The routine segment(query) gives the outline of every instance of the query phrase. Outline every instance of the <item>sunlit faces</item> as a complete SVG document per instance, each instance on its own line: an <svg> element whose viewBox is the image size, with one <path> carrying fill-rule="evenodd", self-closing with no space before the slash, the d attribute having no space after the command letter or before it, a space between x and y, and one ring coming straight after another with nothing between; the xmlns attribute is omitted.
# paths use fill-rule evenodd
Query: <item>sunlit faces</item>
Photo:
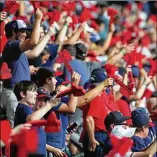
<svg viewBox="0 0 157 157"><path fill-rule="evenodd" d="M55 90L57 81L55 77L51 77L50 80L51 78L50 84L52 88L52 92L53 91Z"/></svg>
<svg viewBox="0 0 157 157"><path fill-rule="evenodd" d="M25 102L29 105L35 105L36 101L37 93L36 91L27 91L24 98Z"/></svg>
<svg viewBox="0 0 157 157"><path fill-rule="evenodd" d="M17 31L16 35L18 39L18 40L23 41L25 41L27 34L26 35L26 30L22 29L22 30Z"/></svg>
<svg viewBox="0 0 157 157"><path fill-rule="evenodd" d="M37 110L44 107L46 105L46 101L49 99L45 97L43 98L37 98L36 101L36 108Z"/></svg>
<svg viewBox="0 0 157 157"><path fill-rule="evenodd" d="M45 64L48 60L50 56L50 54L48 53L46 54L44 54L41 58L42 64Z"/></svg>

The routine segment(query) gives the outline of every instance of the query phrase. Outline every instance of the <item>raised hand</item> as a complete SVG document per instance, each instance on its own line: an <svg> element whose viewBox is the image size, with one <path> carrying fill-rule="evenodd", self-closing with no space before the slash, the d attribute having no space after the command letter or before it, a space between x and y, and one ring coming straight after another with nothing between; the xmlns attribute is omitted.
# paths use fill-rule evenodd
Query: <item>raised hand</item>
<svg viewBox="0 0 157 157"><path fill-rule="evenodd" d="M66 24L70 25L68 24L72 23L72 19L69 15L66 19Z"/></svg>
<svg viewBox="0 0 157 157"><path fill-rule="evenodd" d="M39 20L42 20L43 15L42 11L38 8L36 11L35 18Z"/></svg>
<svg viewBox="0 0 157 157"><path fill-rule="evenodd" d="M72 83L76 84L77 85L80 83L81 75L74 71L72 75Z"/></svg>
<svg viewBox="0 0 157 157"><path fill-rule="evenodd" d="M104 82L105 87L110 86L114 85L113 84L113 78L107 78Z"/></svg>
<svg viewBox="0 0 157 157"><path fill-rule="evenodd" d="M129 53L135 49L135 45L133 44L128 44L130 45L126 45L124 48L127 54L128 53Z"/></svg>
<svg viewBox="0 0 157 157"><path fill-rule="evenodd" d="M7 13L5 12L0 12L0 21L4 21L7 17Z"/></svg>
<svg viewBox="0 0 157 157"><path fill-rule="evenodd" d="M52 24L49 28L48 33L51 37L52 36L56 34L57 32L56 27L55 29L55 24Z"/></svg>
<svg viewBox="0 0 157 157"><path fill-rule="evenodd" d="M147 85L152 82L153 77L151 76L149 76L145 78L144 84Z"/></svg>
<svg viewBox="0 0 157 157"><path fill-rule="evenodd" d="M129 65L126 67L126 73L129 74L127 73L132 72L131 67L133 66Z"/></svg>

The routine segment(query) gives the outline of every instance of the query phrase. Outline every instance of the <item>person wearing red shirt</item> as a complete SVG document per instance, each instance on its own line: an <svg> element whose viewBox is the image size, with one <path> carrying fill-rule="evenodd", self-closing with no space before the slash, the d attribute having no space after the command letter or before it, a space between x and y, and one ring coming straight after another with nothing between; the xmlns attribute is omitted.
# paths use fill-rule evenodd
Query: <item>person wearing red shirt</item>
<svg viewBox="0 0 157 157"><path fill-rule="evenodd" d="M109 103L107 92L103 91L87 105L82 108L83 112L83 121L84 127L82 135L83 138L82 139L84 149L84 153L85 157L104 157L105 153L106 155L110 149L108 143L107 145L108 140L108 136L104 125L104 120L110 111L109 107L108 109ZM91 77L91 82L92 86L97 86L97 84L107 79L106 73L104 69L100 68L93 70ZM109 78L109 86L113 85L113 79L111 78Z"/></svg>

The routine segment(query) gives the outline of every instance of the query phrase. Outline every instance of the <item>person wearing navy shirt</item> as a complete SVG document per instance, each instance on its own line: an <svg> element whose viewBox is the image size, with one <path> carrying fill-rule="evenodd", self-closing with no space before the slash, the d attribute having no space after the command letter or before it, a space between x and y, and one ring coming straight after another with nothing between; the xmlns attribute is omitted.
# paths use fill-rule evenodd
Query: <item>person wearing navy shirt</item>
<svg viewBox="0 0 157 157"><path fill-rule="evenodd" d="M75 112L77 103L77 97L74 97L73 94L71 94L67 103L61 100L62 101L58 101L59 106L56 110L55 112L49 112L48 115L45 116L45 118L49 118L54 121L55 121L57 125L56 125L55 129L53 126L50 128L45 128L47 143L48 144L47 149L47 156L49 157L53 154L55 155L59 154L62 155L64 154L62 150L63 146L62 136L65 130L62 127L62 123L64 126L64 122L63 121L65 120L61 114L62 113L70 114ZM54 74L54 70L53 72L52 69L48 68L40 68L36 74L36 80L38 85L42 91L47 91L49 94L54 92L56 88L56 85L57 81ZM80 76L78 73L74 72L73 73L72 78L72 82L78 85L80 80ZM60 123L56 122L59 121Z"/></svg>
<svg viewBox="0 0 157 157"><path fill-rule="evenodd" d="M85 62L81 60L75 58L76 56L76 49L73 45L67 44L69 45L65 45L64 44L63 49L65 49L69 52L72 57L72 59L69 63L73 69L75 71L81 75L81 79L79 84L80 86L84 86L85 84L85 83L89 82L91 73L90 74L90 69L87 67ZM71 75L67 68L65 66L63 70L64 75L64 79L67 80L71 81Z"/></svg>
<svg viewBox="0 0 157 157"><path fill-rule="evenodd" d="M18 105L16 109L14 123L14 127L20 124L22 124L32 120L40 120L49 110L54 109L52 108L56 106L56 104L50 101L47 101L46 105L42 108L37 111L35 111L33 106L34 106L36 102L37 92L37 88L36 84L31 81L29 81L25 80L27 81L22 81L16 84L14 88L14 92L16 96L18 101L19 101ZM38 139L38 146L37 153L42 155L44 157L46 156L46 137L44 129L41 127L37 127Z"/></svg>
<svg viewBox="0 0 157 157"><path fill-rule="evenodd" d="M6 36L8 41L6 44L2 53L2 61L7 63L9 68L11 69L12 74L12 78L4 81L4 86L3 91L1 96L2 102L2 106L6 109L7 115L7 117L10 122L12 127L13 127L13 125L14 113L18 103L16 98L12 90L15 84L20 81L23 80L30 80L30 73L29 66L27 58L30 54L31 53L26 51L29 50L33 48L38 43L40 34L38 30L40 27L41 20L43 15L39 8L36 12L36 18L33 30L30 39L26 40L26 32L27 28L26 25L23 20L18 20L12 21L6 24L5 27ZM23 53L23 52L27 52L28 53Z"/></svg>
<svg viewBox="0 0 157 157"><path fill-rule="evenodd" d="M132 118L133 126L137 128L135 134L132 138L132 139L134 143L132 147L132 152L140 152L145 150L153 143L154 143L157 138L157 123L155 122L150 122L149 112L148 112L146 108L140 107L139 107L132 111ZM153 157L157 157L157 152L153 152L155 153Z"/></svg>

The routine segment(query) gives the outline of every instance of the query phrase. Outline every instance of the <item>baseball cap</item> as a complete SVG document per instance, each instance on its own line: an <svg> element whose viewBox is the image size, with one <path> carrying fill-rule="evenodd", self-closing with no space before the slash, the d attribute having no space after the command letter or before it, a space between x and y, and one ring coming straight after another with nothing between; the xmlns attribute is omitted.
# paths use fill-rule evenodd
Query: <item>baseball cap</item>
<svg viewBox="0 0 157 157"><path fill-rule="evenodd" d="M105 126L107 129L110 128L111 123L112 124L118 124L116 125L121 124L127 120L131 118L132 117L125 116L124 117L121 113L117 111L112 111L114 112L110 112L106 117L104 121L105 125Z"/></svg>
<svg viewBox="0 0 157 157"><path fill-rule="evenodd" d="M42 88L38 88L37 92L37 94L38 92L37 99L42 98L46 98L51 99L52 97L49 92L45 89L41 87Z"/></svg>
<svg viewBox="0 0 157 157"><path fill-rule="evenodd" d="M92 72L91 77L90 79L91 83L98 83L104 81L106 78L107 80L107 75L105 70L102 68L96 68L98 69L94 69Z"/></svg>
<svg viewBox="0 0 157 157"><path fill-rule="evenodd" d="M6 24L5 26L5 30L6 32L12 30L16 31L21 30L28 30L29 28L28 29L24 21L22 20L15 20L13 21L12 21Z"/></svg>
<svg viewBox="0 0 157 157"><path fill-rule="evenodd" d="M140 128L144 126L153 126L153 123L150 122L150 116L149 118L150 115L147 109L142 107L140 107L136 108L136 109L132 111L132 114L131 112L133 126Z"/></svg>

